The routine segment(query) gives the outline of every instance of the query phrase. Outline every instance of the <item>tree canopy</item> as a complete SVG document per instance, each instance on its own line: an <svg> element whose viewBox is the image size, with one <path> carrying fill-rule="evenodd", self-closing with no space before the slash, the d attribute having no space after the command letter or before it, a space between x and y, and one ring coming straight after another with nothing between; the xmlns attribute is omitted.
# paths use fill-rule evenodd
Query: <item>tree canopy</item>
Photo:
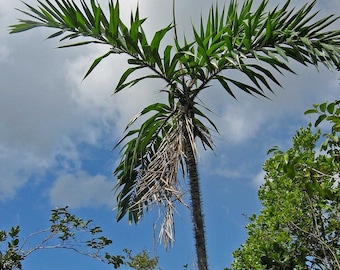
<svg viewBox="0 0 340 270"><path fill-rule="evenodd" d="M276 147L268 151L273 155L264 163L265 183L261 186L258 194L263 206L261 213L250 217L250 222L247 226L248 234L248 239L234 254L233 269L340 269L340 161L339 157L340 145L339 135L340 129L340 109L339 102L315 104L313 109L306 111L307 114L312 113L320 114L315 123L316 127L322 122L322 129L314 130L311 124L298 130L293 139L292 147L285 152ZM322 130L329 130L322 134Z"/></svg>

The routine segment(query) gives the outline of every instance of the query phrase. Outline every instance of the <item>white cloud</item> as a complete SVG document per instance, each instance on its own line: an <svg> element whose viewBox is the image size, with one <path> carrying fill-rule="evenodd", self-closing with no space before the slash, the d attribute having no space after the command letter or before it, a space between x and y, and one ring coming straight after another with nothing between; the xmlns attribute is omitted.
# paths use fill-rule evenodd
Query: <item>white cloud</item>
<svg viewBox="0 0 340 270"><path fill-rule="evenodd" d="M257 190L263 183L264 185L265 179L264 181L265 171L261 170L258 174L256 174L252 181L252 183L256 188Z"/></svg>
<svg viewBox="0 0 340 270"><path fill-rule="evenodd" d="M66 205L72 208L88 207L93 208L104 206L113 207L115 203L114 195L112 191L114 183L107 179L107 177L99 174L94 176L90 175L83 171L79 171L73 174L65 174L58 177L55 182L49 193L50 201L53 206L61 207Z"/></svg>
<svg viewBox="0 0 340 270"><path fill-rule="evenodd" d="M223 113L223 115L219 121L219 126L222 136L228 144L229 143L235 144L241 143L248 139L252 138L256 133L260 127L262 123L266 120L261 110L256 110L254 107L254 103L259 102L255 100L252 102L247 102L247 101L243 104L237 104L233 103L231 106L227 106Z"/></svg>
<svg viewBox="0 0 340 270"><path fill-rule="evenodd" d="M149 104L162 98L157 92L162 86L159 81L150 80L142 82L137 86L130 89L126 89L122 92L112 96L112 95L120 77L124 72L127 67L126 61L126 57L118 55L113 55L103 60L89 76L83 82L82 79L94 59L107 52L108 47L99 47L94 50L90 50L84 55L80 55L67 61L65 66L66 74L65 78L69 87L73 89L72 94L72 98L77 105L86 112L91 112L91 116L105 125L110 124L112 129L113 123L118 135L123 130L130 119L142 109Z"/></svg>
<svg viewBox="0 0 340 270"><path fill-rule="evenodd" d="M34 175L35 177L35 182L43 177L46 169L50 167L53 159L43 158L43 159L28 152L22 151L20 149L6 148L0 145L0 160L1 164L0 169L0 201L4 201L8 200L13 199L16 194L17 190L25 186L30 178Z"/></svg>
<svg viewBox="0 0 340 270"><path fill-rule="evenodd" d="M259 131L281 126L282 129L283 119L292 119L286 123L286 128L289 129L289 124L298 122L298 120L305 120L303 113L312 106L313 103L319 103L328 100L333 100L337 98L339 94L339 82L338 78L339 74L330 71L323 68L318 72L312 67L306 67L292 63L292 67L297 71L298 76L291 74L287 74L278 78L284 88L274 87L275 94L268 93L271 100L260 98L255 98L247 94L243 93L238 89L235 89L235 94L238 100L235 100L223 90L219 87L212 86L204 91L202 97L204 102L216 115L209 114L219 129L223 142L227 142L233 144L240 144L257 135Z"/></svg>
<svg viewBox="0 0 340 270"><path fill-rule="evenodd" d="M86 48L77 50L54 50L55 43L49 41L41 42L46 35L46 31L37 30L18 35L5 36L1 41L5 44L1 48L12 48L4 51L8 53L6 65L0 65L0 79L2 83L0 90L0 163L0 178L1 184L0 199L9 199L14 197L17 190L36 178L38 174L43 174L48 171L52 173L57 167L67 171L81 168L81 157L78 146L81 143L95 145L99 148L108 145L109 151L114 142L111 134L114 129L112 122L114 114L107 112L110 106L102 106L100 100L95 103L90 100L86 107L80 102L77 94L81 93L81 79L76 83L71 84L68 77L67 64L64 59L78 59L90 49ZM104 96L100 88L93 91L93 96ZM90 63L81 63L83 65L79 69L84 70L89 67ZM109 93L105 99L111 99ZM107 144L107 140L112 140L111 144Z"/></svg>

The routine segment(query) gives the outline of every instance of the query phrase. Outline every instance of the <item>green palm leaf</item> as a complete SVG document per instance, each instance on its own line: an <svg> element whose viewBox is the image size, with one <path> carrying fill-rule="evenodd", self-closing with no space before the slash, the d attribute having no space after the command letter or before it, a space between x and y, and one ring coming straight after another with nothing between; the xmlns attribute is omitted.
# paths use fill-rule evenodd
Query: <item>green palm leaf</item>
<svg viewBox="0 0 340 270"><path fill-rule="evenodd" d="M323 31L324 29L336 21L339 17L331 15L319 20L315 19L317 12L313 13L312 10L317 1L305 5L296 11L288 9L290 1L286 2L281 9L278 5L271 13L265 9L269 1L263 1L253 13L253 0L246 0L240 10L236 1L231 1L227 11L223 8L219 13L218 6L211 8L205 25L201 19L200 33L193 27L195 42L188 57L196 60L196 69L203 69L195 79L202 82L202 86L206 85L206 80L215 79L234 97L233 91L226 82L228 78L227 73L228 69L238 69L248 77L254 85L245 86L243 82L232 81L237 87L251 94L266 96L261 85L272 92L271 83L280 84L268 69L263 68L255 62L264 62L280 72L285 71L295 73L287 65L288 61L294 60L304 65L310 64L317 67L320 62L328 68L339 69L340 57L340 31L336 30ZM247 66L252 66L252 71Z"/></svg>

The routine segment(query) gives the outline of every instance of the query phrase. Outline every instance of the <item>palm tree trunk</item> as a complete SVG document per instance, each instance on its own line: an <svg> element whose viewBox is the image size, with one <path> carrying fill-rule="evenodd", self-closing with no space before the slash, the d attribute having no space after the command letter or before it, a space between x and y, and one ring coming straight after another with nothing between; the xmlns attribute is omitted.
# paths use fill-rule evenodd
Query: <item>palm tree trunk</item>
<svg viewBox="0 0 340 270"><path fill-rule="evenodd" d="M189 175L189 180L191 200L192 214L192 219L194 230L195 243L196 249L198 268L200 270L208 270L206 246L205 234L204 219L202 211L202 203L200 191L199 178L197 164L194 152L187 132L185 132L186 146L186 163Z"/></svg>

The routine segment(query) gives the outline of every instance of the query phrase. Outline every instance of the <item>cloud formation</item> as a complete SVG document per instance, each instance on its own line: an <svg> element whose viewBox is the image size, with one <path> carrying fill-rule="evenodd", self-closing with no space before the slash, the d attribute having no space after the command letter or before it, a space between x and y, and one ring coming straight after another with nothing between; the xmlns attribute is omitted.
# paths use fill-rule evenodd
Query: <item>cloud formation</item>
<svg viewBox="0 0 340 270"><path fill-rule="evenodd" d="M58 177L54 182L53 186L49 192L50 201L52 206L59 207L69 206L71 208L79 208L83 207L94 208L104 206L113 208L115 201L112 190L113 186L113 181L108 180L106 176L98 174L93 176L83 171L79 171L72 174L65 174Z"/></svg>

